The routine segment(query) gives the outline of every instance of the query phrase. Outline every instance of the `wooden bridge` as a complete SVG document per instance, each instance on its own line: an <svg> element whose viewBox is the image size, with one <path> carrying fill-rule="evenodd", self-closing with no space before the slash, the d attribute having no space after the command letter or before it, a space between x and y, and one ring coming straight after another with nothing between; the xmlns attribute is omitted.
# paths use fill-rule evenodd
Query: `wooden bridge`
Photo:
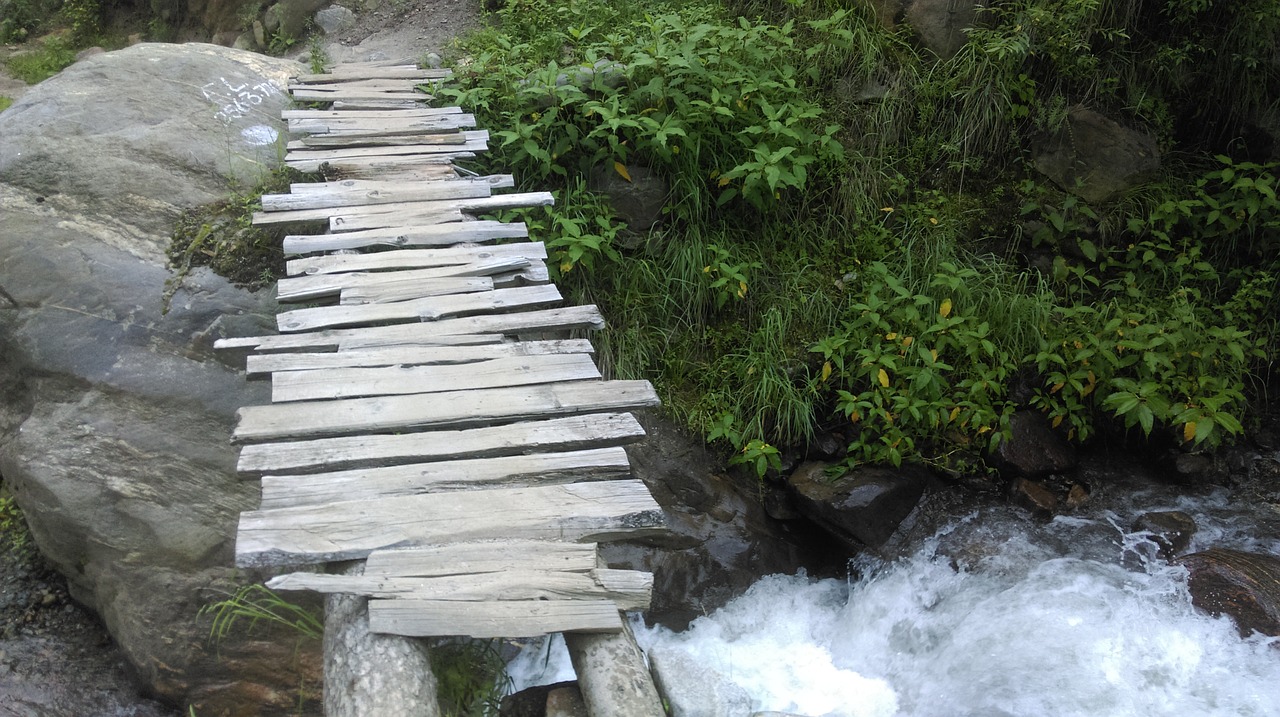
<svg viewBox="0 0 1280 717"><path fill-rule="evenodd" d="M588 710L594 717L661 716L661 703L619 611L647 609L653 582L650 573L609 569L598 559L596 543L664 530L663 513L642 482L631 478L623 445L645 435L631 411L659 403L647 381L602 381L588 341L570 336L604 326L596 306L560 307L562 296L548 280L545 245L527 240L525 224L478 220L471 215L553 202L550 193L493 193L515 186L510 175L478 176L454 164L485 150L488 137L460 107L430 107L421 87L445 81L450 73L409 64L375 63L340 66L328 74L296 76L288 88L299 103L328 103L328 108L284 111L291 135L284 161L299 170L321 172L332 181L293 185L289 194L265 196L253 223L324 228L284 239L288 277L278 282L278 301L314 304L278 313L278 335L223 339L217 347L247 351L246 373L272 380L272 404L241 408L233 438L242 445L238 470L262 481L261 509L241 515L236 552L238 566L300 569L267 582L271 588L327 593L325 709L329 715L437 714L422 637L521 637L566 632ZM607 654L605 666L586 658L592 652Z"/></svg>

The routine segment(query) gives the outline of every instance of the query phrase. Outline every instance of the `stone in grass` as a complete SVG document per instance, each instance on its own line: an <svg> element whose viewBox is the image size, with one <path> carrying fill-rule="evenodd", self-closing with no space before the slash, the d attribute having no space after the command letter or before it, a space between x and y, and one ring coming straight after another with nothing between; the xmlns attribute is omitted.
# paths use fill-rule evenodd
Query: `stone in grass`
<svg viewBox="0 0 1280 717"><path fill-rule="evenodd" d="M1014 413L1010 419L1010 436L999 443L990 457L993 465L1007 477L1043 478L1051 474L1062 474L1074 469L1078 462L1078 457L1074 449L1060 434L1051 427L1044 415L1036 411L1022 410Z"/></svg>

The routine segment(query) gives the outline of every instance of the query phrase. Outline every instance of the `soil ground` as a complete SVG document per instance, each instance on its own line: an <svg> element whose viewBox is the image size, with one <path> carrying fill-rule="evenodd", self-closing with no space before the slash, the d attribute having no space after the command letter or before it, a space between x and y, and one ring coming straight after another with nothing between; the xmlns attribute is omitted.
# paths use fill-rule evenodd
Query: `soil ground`
<svg viewBox="0 0 1280 717"><path fill-rule="evenodd" d="M70 599L64 579L50 568L33 547L21 524L0 532L0 717L176 717L179 713L143 697L128 672L128 665L95 614ZM389 59L418 60L430 51L443 54L450 39L481 21L481 0L373 0L349 6L356 14L356 26L324 39L332 63ZM0 96L16 100L28 90L28 86L4 72L3 60L20 46L0 46ZM301 43L292 55L305 57L307 52L305 43Z"/></svg>

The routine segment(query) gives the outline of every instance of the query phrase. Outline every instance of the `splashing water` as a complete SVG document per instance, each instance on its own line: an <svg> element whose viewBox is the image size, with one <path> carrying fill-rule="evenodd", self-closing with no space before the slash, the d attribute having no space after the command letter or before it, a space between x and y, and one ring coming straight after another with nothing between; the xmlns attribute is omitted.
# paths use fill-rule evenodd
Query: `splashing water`
<svg viewBox="0 0 1280 717"><path fill-rule="evenodd" d="M1124 533L1114 512L1089 518L1059 517L1047 525L1035 525L1013 511L996 508L954 523L903 559L891 562L859 561L857 581L814 580L801 576L768 576L717 612L694 621L685 632L637 627L637 637L646 649L677 649L748 691L755 710L776 710L814 717L1099 717L1280 716L1280 640L1258 636L1241 640L1229 619L1208 617L1191 606L1184 569L1154 559L1141 534ZM1260 539L1220 495L1196 506L1202 539L1277 552L1276 535ZM563 648L539 653L532 662L550 674L540 678L514 664L519 685L573 678Z"/></svg>

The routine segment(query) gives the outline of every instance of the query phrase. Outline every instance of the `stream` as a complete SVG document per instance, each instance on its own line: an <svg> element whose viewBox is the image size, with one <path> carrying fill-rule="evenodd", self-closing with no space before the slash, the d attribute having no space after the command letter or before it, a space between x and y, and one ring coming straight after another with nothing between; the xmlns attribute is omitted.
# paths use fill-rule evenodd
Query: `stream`
<svg viewBox="0 0 1280 717"><path fill-rule="evenodd" d="M1195 516L1199 529L1188 552L1218 547L1280 554L1280 516L1272 505L1233 497L1226 489L1179 489L1139 483L1099 491L1083 511L1039 522L1016 508L998 504L975 507L934 526L921 526L893 547L893 556L862 555L850 561L850 578L814 580L801 575L764 576L744 594L680 632L637 625L637 638L648 651L679 651L713 672L691 676L695 689L710 692L717 676L742 688L751 710L773 710L811 717L1222 716L1280 715L1280 638L1240 637L1230 618L1209 616L1192 607L1184 569L1160 559L1146 534L1128 529L1138 513L1178 509ZM529 648L508 668L517 688L573 678L566 654L554 645Z"/></svg>

